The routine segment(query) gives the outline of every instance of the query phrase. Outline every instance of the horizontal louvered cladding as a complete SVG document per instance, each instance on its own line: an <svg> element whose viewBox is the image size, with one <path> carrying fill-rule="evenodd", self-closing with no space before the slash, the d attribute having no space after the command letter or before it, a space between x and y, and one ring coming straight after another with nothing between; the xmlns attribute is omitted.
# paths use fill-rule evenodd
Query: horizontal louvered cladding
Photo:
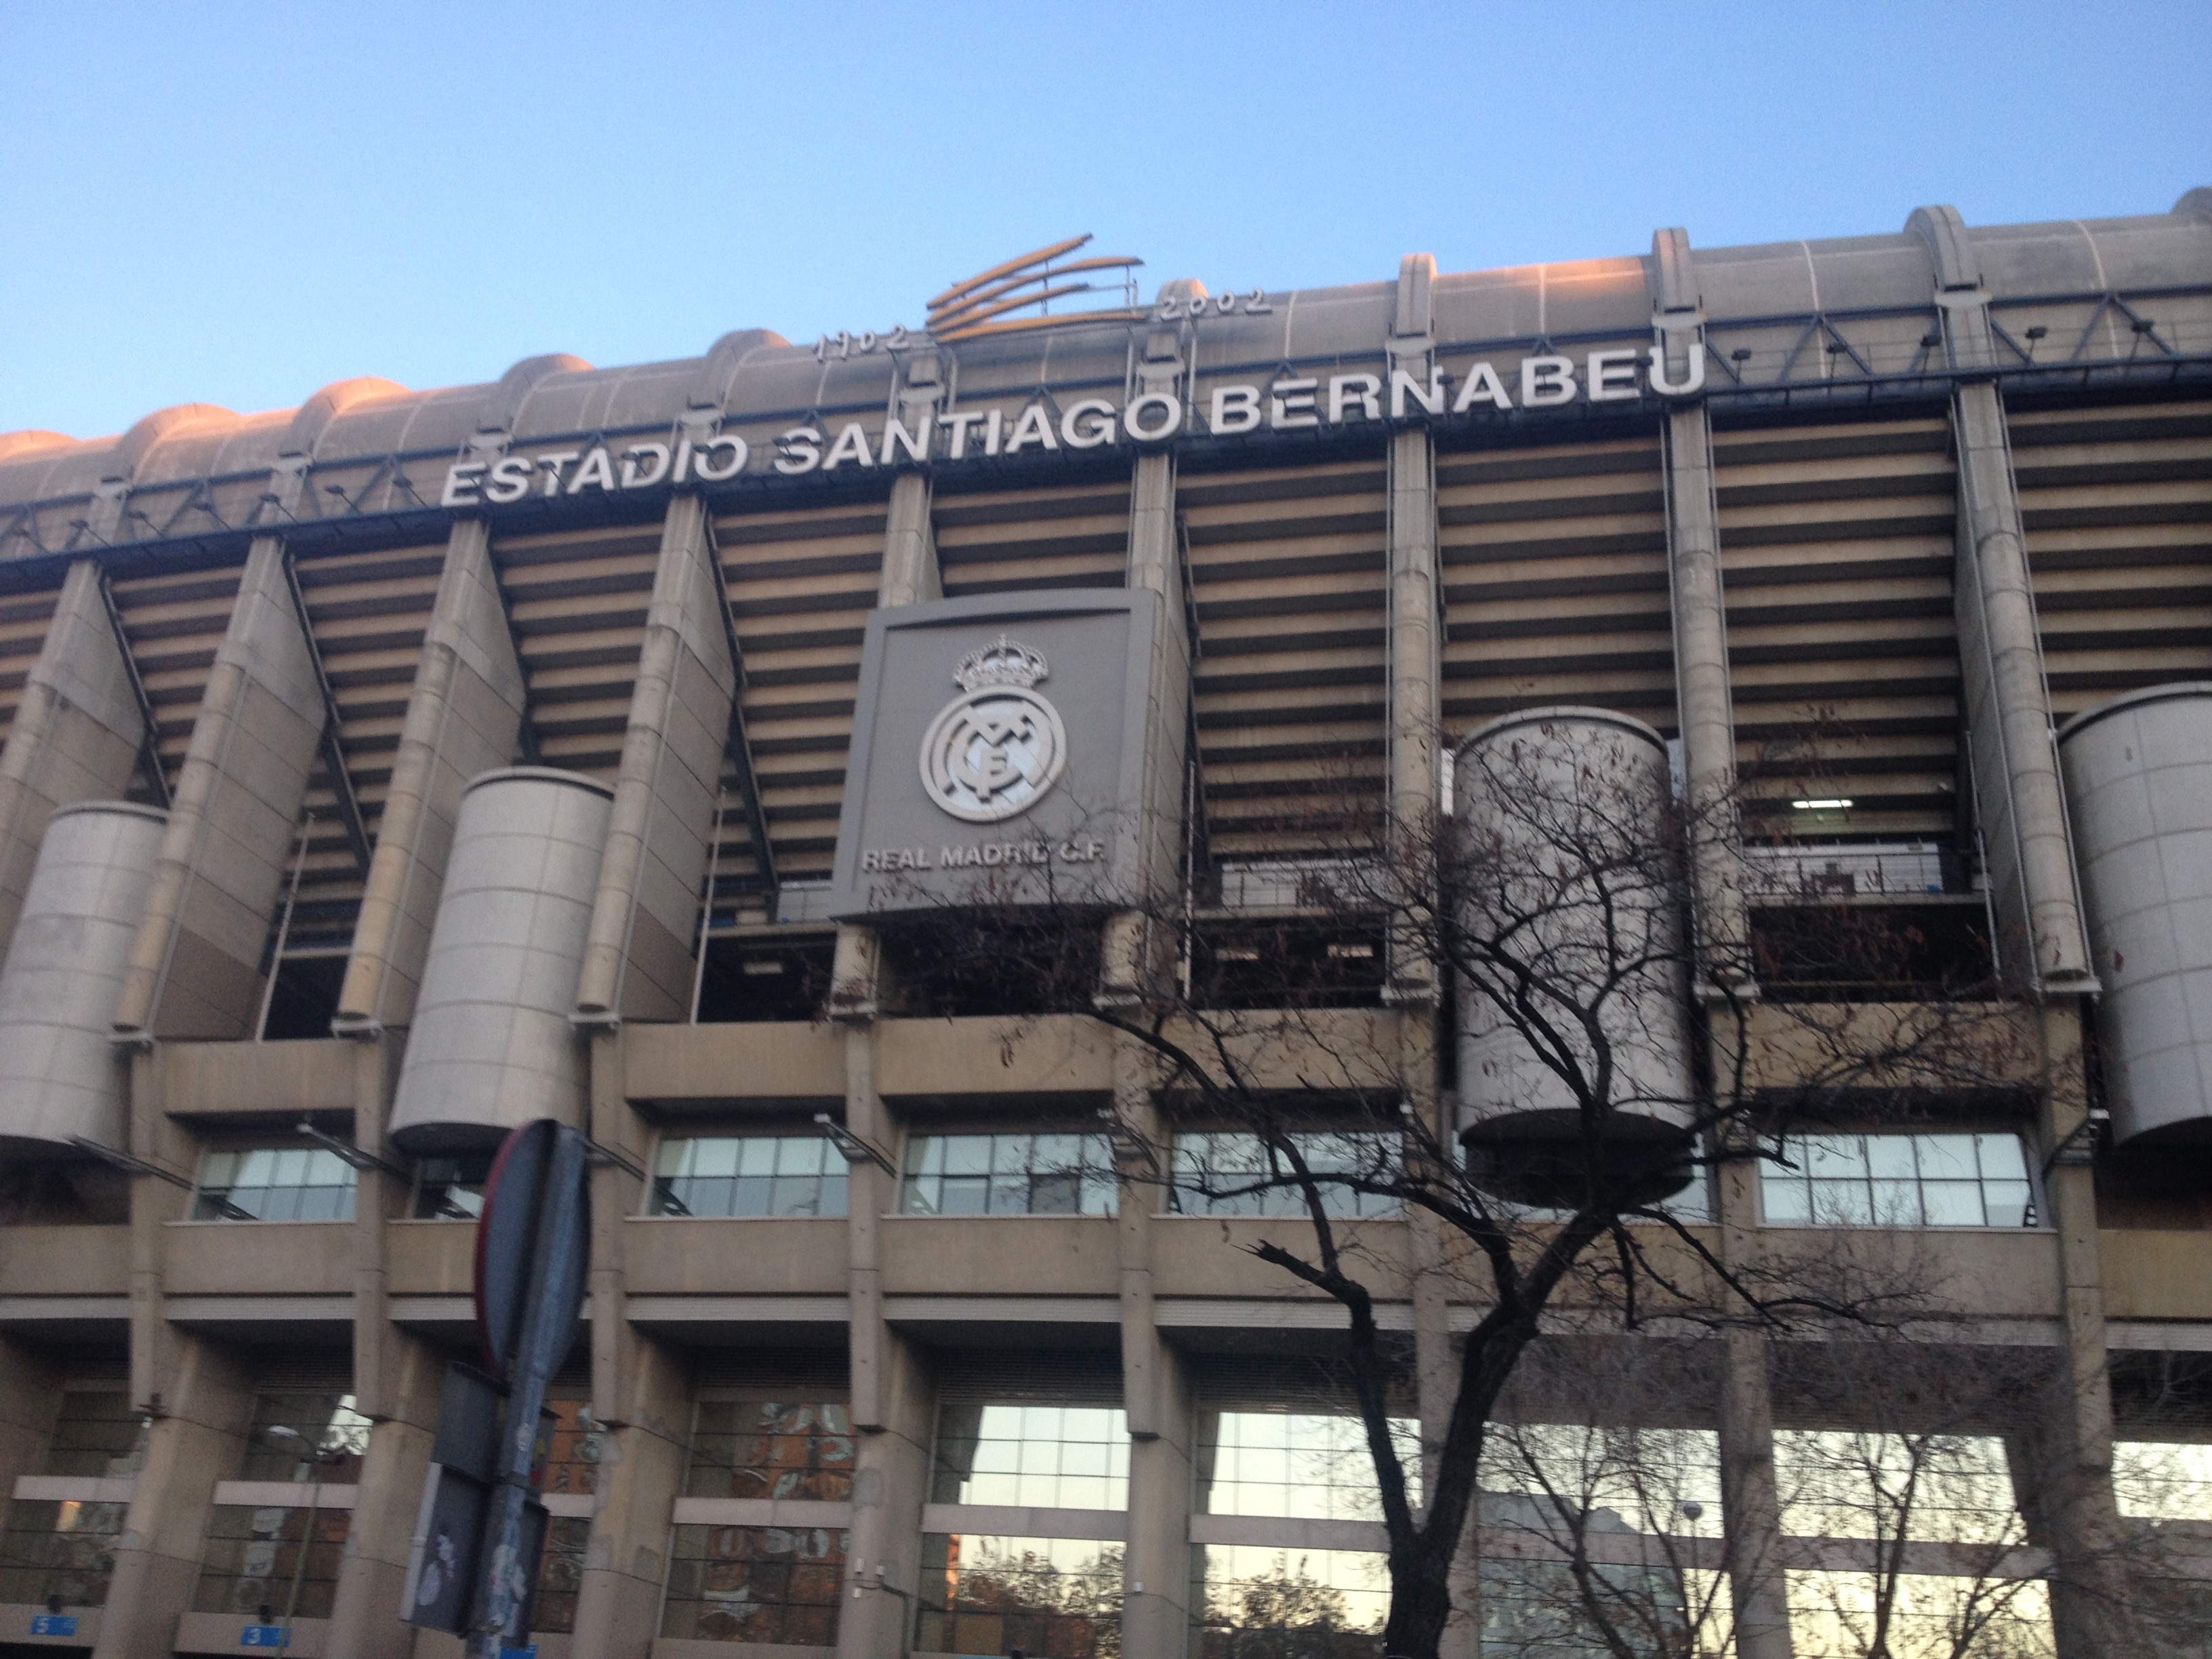
<svg viewBox="0 0 2212 1659"><path fill-rule="evenodd" d="M1381 460L1267 471L1183 474L1176 495L1200 638L1194 690L1208 844L1217 857L1314 851L1334 844L1343 823L1380 801L1387 730L1387 478Z"/></svg>
<svg viewBox="0 0 2212 1659"><path fill-rule="evenodd" d="M500 539L493 549L527 685L530 714L544 764L586 774L611 783L619 763L654 576L661 526L657 521L598 531Z"/></svg>
<svg viewBox="0 0 2212 1659"><path fill-rule="evenodd" d="M339 708L341 749L372 847L378 830L410 693L443 568L446 547L442 544L300 560L295 568L319 651ZM289 939L294 945L349 944L364 878L340 818L331 779L319 762L311 775L304 811L313 817Z"/></svg>
<svg viewBox="0 0 2212 1659"><path fill-rule="evenodd" d="M940 1401L1030 1401L1110 1407L1121 1403L1123 1382L1120 1356L1115 1350L1064 1350L957 1352L944 1355L939 1361L937 1393Z"/></svg>
<svg viewBox="0 0 2212 1659"><path fill-rule="evenodd" d="M0 594L0 749L12 731L27 674L41 653L60 590L54 586Z"/></svg>
<svg viewBox="0 0 2212 1659"><path fill-rule="evenodd" d="M780 881L826 878L834 854L866 617L876 604L885 528L885 504L876 499L797 512L752 513L719 519L714 528L743 664L744 726ZM733 771L724 775L722 842L714 878L718 911L750 895L757 905L760 879L748 832L743 793Z"/></svg>
<svg viewBox="0 0 2212 1659"><path fill-rule="evenodd" d="M1675 717L1662 474L1658 441L1655 438L1439 454L1436 462L1439 550L1446 617L1442 703L1447 728L1455 740L1491 718L1522 708L1553 704L1594 705L1630 714L1672 733Z"/></svg>
<svg viewBox="0 0 2212 1659"><path fill-rule="evenodd" d="M2177 681L2212 679L2212 403L2014 413L2010 433L2054 713L2061 720L2130 690Z"/></svg>
<svg viewBox="0 0 2212 1659"><path fill-rule="evenodd" d="M933 526L945 595L949 598L1020 590L1121 586L1126 573L1129 502L1128 481L1125 478L1085 488L943 494L933 503Z"/></svg>
<svg viewBox="0 0 2212 1659"><path fill-rule="evenodd" d="M1953 599L1955 487L1948 422L1937 416L1921 420L1718 432L1714 447L1739 762L1752 833L1950 839L1956 827L1960 676ZM1848 799L1848 811L1793 811L1792 799Z"/></svg>
<svg viewBox="0 0 2212 1659"><path fill-rule="evenodd" d="M173 792L215 657L228 629L240 573L238 566L177 574L117 579L111 586L131 652L155 714L160 757L170 789ZM133 782L132 799L150 799L143 780Z"/></svg>

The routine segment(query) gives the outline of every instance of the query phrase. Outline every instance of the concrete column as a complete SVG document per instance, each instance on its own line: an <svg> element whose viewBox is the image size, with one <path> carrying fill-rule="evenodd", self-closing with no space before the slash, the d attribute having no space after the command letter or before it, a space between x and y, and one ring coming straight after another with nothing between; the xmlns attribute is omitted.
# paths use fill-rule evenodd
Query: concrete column
<svg viewBox="0 0 2212 1659"><path fill-rule="evenodd" d="M589 1291L593 1413L606 1431L591 1534L579 1595L574 1652L640 1659L649 1650L667 1571L666 1551L672 1505L679 1492L690 1441L693 1394L687 1357L635 1329L627 1319L626 1220L641 1209L642 1183L629 1170L611 1161L592 1171L592 1231ZM618 1025L594 1030L591 1042L591 1130L594 1141L642 1168L650 1130L628 1103L623 1085L625 1035Z"/></svg>
<svg viewBox="0 0 2212 1659"><path fill-rule="evenodd" d="M690 1431L693 1385L686 1358L657 1340L639 1337L624 1374L624 1388L605 1424L592 1530L580 1581L571 1653L597 1659L643 1659L652 1650L666 1575L671 1512L681 1487Z"/></svg>
<svg viewBox="0 0 2212 1659"><path fill-rule="evenodd" d="M113 1574L95 1648L95 1659L145 1659L171 1652L179 1617L189 1606L218 1481L234 1475L240 1466L253 1399L249 1382L230 1358L204 1338L190 1337L180 1341L175 1370L163 1379L161 1409L149 1432L146 1455L115 1551Z"/></svg>
<svg viewBox="0 0 2212 1659"><path fill-rule="evenodd" d="M113 1017L118 1033L127 1036L233 1039L251 1036L260 999L262 956L294 853L295 831L323 726L324 704L315 668L287 584L281 538L264 535L251 544L225 640L218 649L181 772L142 924Z"/></svg>
<svg viewBox="0 0 2212 1659"><path fill-rule="evenodd" d="M1393 432L1389 454L1389 805L1392 819L1419 832L1438 805L1442 622L1433 441L1427 427L1410 424ZM1421 388L1429 386L1435 362L1431 293L1436 267L1432 255L1416 252L1401 260L1388 356L1393 375L1406 374Z"/></svg>
<svg viewBox="0 0 2212 1659"><path fill-rule="evenodd" d="M1673 400L1661 419L1678 722L1691 826L1693 894L1702 980L1738 995L1754 994L1741 867L1740 814L1724 596L1709 414L1703 401ZM1650 263L1655 339L1668 385L1692 386L1702 378L1694 354L1702 352L1705 319L1686 230L1656 231Z"/></svg>
<svg viewBox="0 0 2212 1659"><path fill-rule="evenodd" d="M165 1301L167 1224L185 1217L190 1194L173 1182L149 1176L133 1176L130 1187L131 1299L129 1307L131 1399L137 1407L159 1414L183 1359L184 1338L167 1320ZM157 1052L142 1051L131 1055L129 1151L133 1156L188 1182L196 1175L197 1151L191 1137L164 1111L161 1059Z"/></svg>
<svg viewBox="0 0 2212 1659"><path fill-rule="evenodd" d="M879 578L878 606L906 605L944 597L931 518L932 483L927 471L902 471L894 480L887 514L884 558ZM907 430L920 432L926 453L934 434L937 411L943 395L940 362L934 350L917 352L907 363L894 399L894 412Z"/></svg>
<svg viewBox="0 0 2212 1659"><path fill-rule="evenodd" d="M1740 1659L1791 1659L1792 1648L1774 1453L1770 1370L1766 1338L1755 1331L1731 1330L1722 1337L1721 1381L1717 1414L1723 1500L1723 1553L1730 1578L1735 1620L1735 1651ZM1716 1172L1723 1261L1733 1267L1755 1265L1760 1248L1757 1230L1756 1164L1748 1160L1720 1165Z"/></svg>
<svg viewBox="0 0 2212 1659"><path fill-rule="evenodd" d="M2035 1462L2014 1477L2032 1498L2027 1514L2057 1565L2050 1588L2054 1622L2061 1653L2134 1651L2147 1633L2128 1628L2129 1592L2124 1530L2112 1486L2113 1422L2094 1176L2094 1147L2084 1081L2081 1006L2072 1004L2045 1007L2040 1023L2046 1078L2039 1140L2045 1160L2045 1193L2059 1244L2064 1343L2046 1377L2039 1432L2027 1437Z"/></svg>
<svg viewBox="0 0 2212 1659"><path fill-rule="evenodd" d="M393 1331L380 1358L386 1371L376 1412L368 1411L356 1376L356 1407L378 1419L370 1433L339 1568L325 1659L411 1659L416 1631L399 1617L401 1594L436 1424L446 1357L416 1339Z"/></svg>
<svg viewBox="0 0 2212 1659"><path fill-rule="evenodd" d="M666 518L577 999L580 1016L671 1021L689 1016L700 896L707 866L736 681L701 495L685 493L672 500Z"/></svg>
<svg viewBox="0 0 2212 1659"><path fill-rule="evenodd" d="M511 763L526 704L524 679L515 652L483 520L462 520L450 532L443 571L404 720L333 1027L345 1036L410 1024L465 785L473 775Z"/></svg>
<svg viewBox="0 0 2212 1659"><path fill-rule="evenodd" d="M1995 380L1993 338L1977 258L1954 208L1917 210L1906 226L1929 250L1948 365L1964 374L1992 370L1988 378L1956 380L1952 397L1952 422L1957 470L1957 572L1954 583L1964 696L1979 823L1998 925L2000 969L2011 984L2033 993L2054 994L2094 992L2080 907L2024 532L2002 398Z"/></svg>
<svg viewBox="0 0 2212 1659"><path fill-rule="evenodd" d="M1189 1620L1190 1526L1195 1422L1191 1391L1177 1355L1162 1346L1150 1382L1152 1434L1133 1439L1130 1456L1121 1652L1129 1659L1182 1659L1186 1651Z"/></svg>
<svg viewBox="0 0 2212 1659"><path fill-rule="evenodd" d="M57 808L84 799L120 799L128 788L147 734L129 666L111 623L96 562L84 559L70 566L39 657L27 673L4 750L0 751L0 957L5 957L47 821Z"/></svg>

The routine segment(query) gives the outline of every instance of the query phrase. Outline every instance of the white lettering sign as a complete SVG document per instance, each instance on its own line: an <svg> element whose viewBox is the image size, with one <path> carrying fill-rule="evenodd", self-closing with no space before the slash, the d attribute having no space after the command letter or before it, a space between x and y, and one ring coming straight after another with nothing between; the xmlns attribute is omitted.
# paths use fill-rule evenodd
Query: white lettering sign
<svg viewBox="0 0 2212 1659"><path fill-rule="evenodd" d="M765 442L758 454L736 433L504 456L495 460L458 460L447 467L438 505L447 509L509 505L526 498L620 494L690 483L724 483L746 474L791 477L1006 456L1037 457L1126 445L1158 445L1183 436L1217 438L1469 416L1479 410L1552 410L1581 401L1599 404L1693 396L1705 386L1705 347L1693 342L1686 349L1677 382L1660 347L1623 346L1589 351L1583 358L1533 352L1501 371L1488 360L1431 369L1425 382L1403 369L1392 369L1387 382L1372 372L1304 376L1285 371L1271 380L1208 385L1193 406L1169 392L1146 392L1121 404L1096 396L1059 407L1039 396L1011 414L1003 408L951 410L914 428L891 415L873 432L858 420L788 428Z"/></svg>

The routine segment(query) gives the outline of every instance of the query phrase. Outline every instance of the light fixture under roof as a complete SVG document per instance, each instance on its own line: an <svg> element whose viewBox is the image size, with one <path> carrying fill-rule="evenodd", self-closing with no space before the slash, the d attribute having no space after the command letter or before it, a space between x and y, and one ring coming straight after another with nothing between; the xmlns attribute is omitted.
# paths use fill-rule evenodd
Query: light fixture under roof
<svg viewBox="0 0 2212 1659"><path fill-rule="evenodd" d="M1791 802L1792 808L1800 811L1820 811L1849 809L1854 805L1850 798L1814 798L1796 799Z"/></svg>

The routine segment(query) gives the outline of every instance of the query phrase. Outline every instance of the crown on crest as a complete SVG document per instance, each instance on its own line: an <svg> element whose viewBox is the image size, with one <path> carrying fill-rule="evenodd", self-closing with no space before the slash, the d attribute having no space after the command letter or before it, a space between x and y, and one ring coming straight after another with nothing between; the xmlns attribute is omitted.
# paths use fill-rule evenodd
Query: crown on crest
<svg viewBox="0 0 2212 1659"><path fill-rule="evenodd" d="M1048 676L1048 663L1042 653L1001 635L997 640L967 654L959 662L953 678L965 690L971 692L988 687L1008 686L1028 689Z"/></svg>

